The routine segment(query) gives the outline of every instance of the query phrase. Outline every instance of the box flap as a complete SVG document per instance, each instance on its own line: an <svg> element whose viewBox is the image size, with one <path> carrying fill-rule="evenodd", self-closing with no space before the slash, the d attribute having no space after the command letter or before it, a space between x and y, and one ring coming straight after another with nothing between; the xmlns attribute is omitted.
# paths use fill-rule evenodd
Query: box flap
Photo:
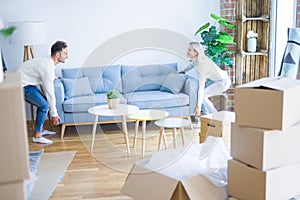
<svg viewBox="0 0 300 200"><path fill-rule="evenodd" d="M263 78L261 79L260 79L250 82L237 86L236 88L250 88L263 86L261 85L269 82L272 82L277 79L279 78Z"/></svg>
<svg viewBox="0 0 300 200"><path fill-rule="evenodd" d="M181 182L179 182L177 186L175 191L174 192L172 197L171 200L190 200L189 196L188 196L186 191Z"/></svg>
<svg viewBox="0 0 300 200"><path fill-rule="evenodd" d="M227 192L227 188L225 187L218 187L214 185L203 176L204 175L198 174L200 175L194 176L192 177L182 181L181 182L184 188L190 199L205 200L224 200L228 198Z"/></svg>
<svg viewBox="0 0 300 200"><path fill-rule="evenodd" d="M217 120L223 122L235 122L235 114L234 112L226 111L221 111L214 113L200 116L201 120L202 121L208 119Z"/></svg>
<svg viewBox="0 0 300 200"><path fill-rule="evenodd" d="M247 83L239 86L236 88L261 88L279 90L283 91L300 85L300 81L298 80L286 78L282 78L278 77L276 78L264 78Z"/></svg>
<svg viewBox="0 0 300 200"><path fill-rule="evenodd" d="M122 193L131 197L137 200L143 200L164 199L171 199L172 196L178 184L178 181L154 171L151 171L143 166L145 164L145 160L141 163L136 163L129 174L121 191Z"/></svg>

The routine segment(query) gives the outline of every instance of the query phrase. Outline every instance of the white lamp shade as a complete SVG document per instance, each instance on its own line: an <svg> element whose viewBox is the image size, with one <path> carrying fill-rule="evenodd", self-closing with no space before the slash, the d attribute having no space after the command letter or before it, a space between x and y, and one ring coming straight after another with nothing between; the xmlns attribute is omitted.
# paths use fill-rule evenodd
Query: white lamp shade
<svg viewBox="0 0 300 200"><path fill-rule="evenodd" d="M47 42L47 37L46 24L43 22L23 21L25 22L8 22L9 26L13 26L16 28L12 35L9 38L9 43L14 45L25 46L29 46L46 44Z"/></svg>

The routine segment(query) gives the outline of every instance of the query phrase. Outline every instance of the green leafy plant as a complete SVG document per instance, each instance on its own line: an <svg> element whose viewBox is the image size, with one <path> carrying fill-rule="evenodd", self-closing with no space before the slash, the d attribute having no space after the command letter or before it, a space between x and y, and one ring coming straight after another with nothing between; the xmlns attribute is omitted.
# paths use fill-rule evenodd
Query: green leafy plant
<svg viewBox="0 0 300 200"><path fill-rule="evenodd" d="M115 90L110 90L106 92L106 95L108 99L113 99L120 98L120 94L119 91Z"/></svg>
<svg viewBox="0 0 300 200"><path fill-rule="evenodd" d="M0 35L1 35L5 38L6 38L12 34L14 32L15 28L16 27L9 27L4 29L4 25L2 20L1 19L0 17Z"/></svg>
<svg viewBox="0 0 300 200"><path fill-rule="evenodd" d="M10 28L2 29L0 31L0 35L1 35L5 38L6 38L12 34L15 29L15 27L8 27Z"/></svg>
<svg viewBox="0 0 300 200"><path fill-rule="evenodd" d="M218 16L214 14L209 15L215 20L215 24L211 24L208 22L199 28L195 33L195 35L200 34L202 41L201 43L204 48L205 54L211 59L220 67L222 63L231 67L233 66L233 59L230 55L233 53L226 47L226 45L231 44L235 44L233 36L232 36L225 32L220 31L221 26L223 26L232 29L236 29L236 26L228 21L228 19ZM217 27L218 24L218 29Z"/></svg>

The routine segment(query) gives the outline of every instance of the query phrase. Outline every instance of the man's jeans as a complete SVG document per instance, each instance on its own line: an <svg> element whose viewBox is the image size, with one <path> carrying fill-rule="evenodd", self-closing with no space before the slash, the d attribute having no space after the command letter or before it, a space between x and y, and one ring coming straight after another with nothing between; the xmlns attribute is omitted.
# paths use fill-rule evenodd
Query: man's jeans
<svg viewBox="0 0 300 200"><path fill-rule="evenodd" d="M43 125L47 117L47 114L49 110L49 105L47 101L45 96L42 93L38 87L39 86L33 85L29 85L24 87L24 91L25 99L26 102L33 105L37 107L36 124L35 132L42 132Z"/></svg>

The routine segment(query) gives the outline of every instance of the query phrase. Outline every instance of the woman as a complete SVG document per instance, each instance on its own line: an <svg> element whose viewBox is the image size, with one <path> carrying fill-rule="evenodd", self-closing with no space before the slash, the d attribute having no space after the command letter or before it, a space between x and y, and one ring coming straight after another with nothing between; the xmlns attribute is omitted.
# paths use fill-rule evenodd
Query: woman
<svg viewBox="0 0 300 200"><path fill-rule="evenodd" d="M212 103L208 98L221 93L227 90L231 86L231 81L226 71L220 69L211 59L206 56L202 47L198 42L190 42L187 53L187 57L191 59L192 64L179 73L184 73L189 70L195 67L199 76L199 82L198 99L197 106L195 110L195 116L200 116L201 111L205 114L213 113L217 111Z"/></svg>

